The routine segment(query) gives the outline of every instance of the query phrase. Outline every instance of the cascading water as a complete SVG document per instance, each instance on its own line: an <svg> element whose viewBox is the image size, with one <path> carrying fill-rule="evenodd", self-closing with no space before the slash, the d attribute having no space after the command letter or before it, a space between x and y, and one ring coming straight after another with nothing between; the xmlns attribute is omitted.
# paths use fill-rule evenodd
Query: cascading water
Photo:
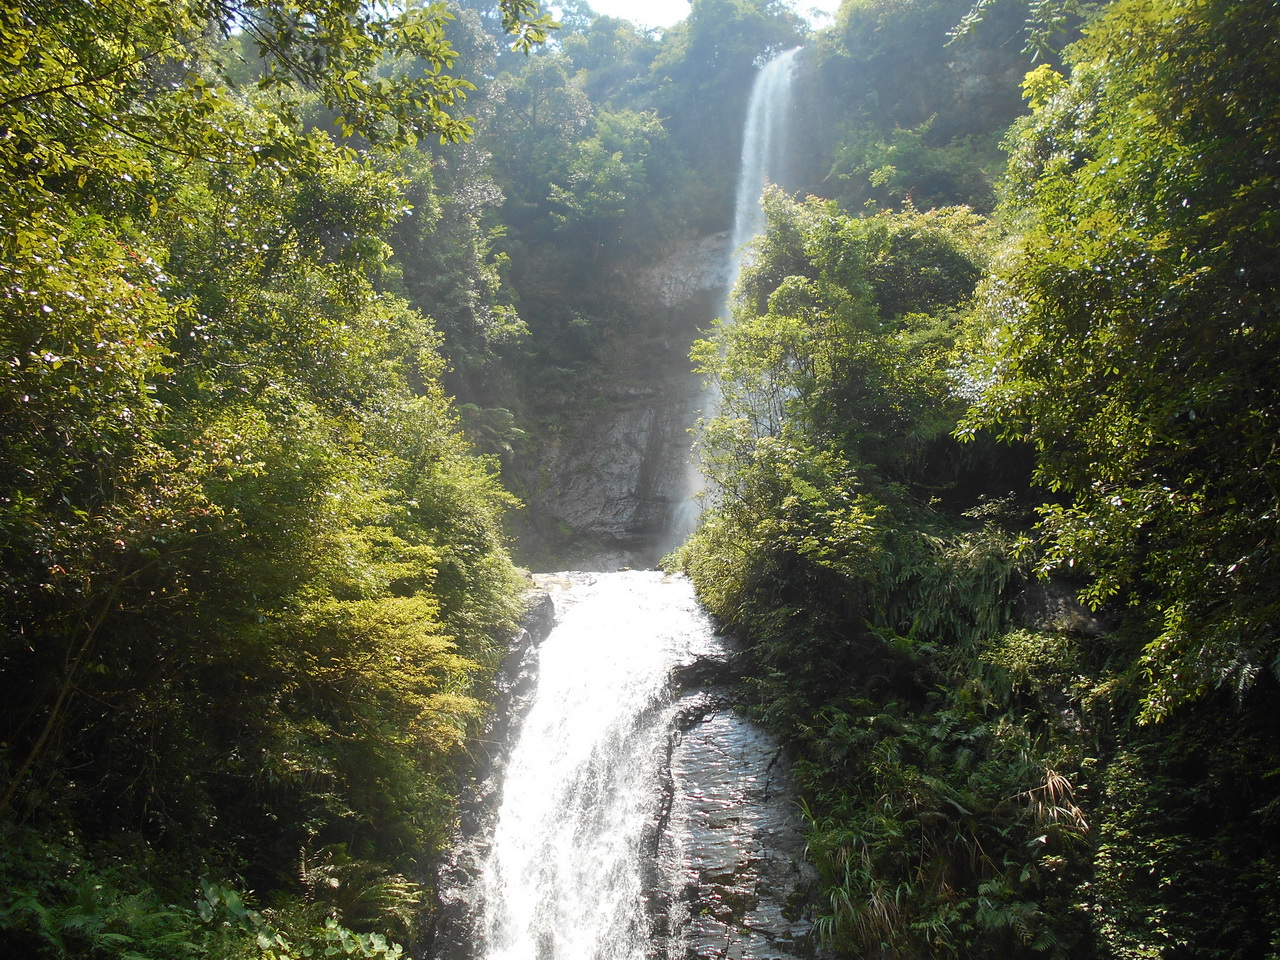
<svg viewBox="0 0 1280 960"><path fill-rule="evenodd" d="M556 626L538 648L537 687L506 766L495 826L481 873L481 921L473 927L482 960L696 960L725 956L754 960L799 956L808 924L794 920L793 906L807 882L786 765L778 749L759 729L736 714L715 681L716 674L729 674L730 652L696 601L688 581L653 571L600 574L570 573L542 579L556 595Z"/></svg>
<svg viewBox="0 0 1280 960"><path fill-rule="evenodd" d="M735 215L731 244L728 293L732 292L741 271L745 247L764 231L764 219L760 201L767 183L784 181L787 171L787 150L790 140L788 127L792 104L792 92L797 56L802 48L794 48L780 54L764 66L755 79L749 101L736 194Z"/></svg>
<svg viewBox="0 0 1280 960"><path fill-rule="evenodd" d="M732 707L733 653L727 640L716 633L686 580L652 572L571 573L542 578L541 585L555 595L555 626L536 649L536 686L530 700L512 692L515 738L505 759L495 758L501 785L495 809L493 778L483 777L468 815L477 826L442 873L440 913L448 917L432 952L443 960L783 960L806 955L809 924L795 916L812 880L804 861L787 762L775 742ZM760 198L766 181L781 178L795 50L780 55L760 72L752 92L745 131L732 256L727 271L736 282L743 247L762 229ZM514 692L528 685L530 649L519 647L509 683ZM697 516L692 512L677 533L682 541Z"/></svg>
<svg viewBox="0 0 1280 960"><path fill-rule="evenodd" d="M790 142L789 121L793 103L792 90L798 54L802 48L793 48L782 53L766 64L757 75L749 98L736 192L735 209L726 273L728 279L722 316L730 319L730 298L740 276L749 244L762 233L765 225L761 199L767 183L785 181L787 170L787 149ZM691 458L684 476L684 496L674 508L669 526L667 549L677 547L695 530L701 508L700 496L707 488L706 480L696 459ZM713 416L717 406L717 395L705 390L699 399L700 416Z"/></svg>
<svg viewBox="0 0 1280 960"><path fill-rule="evenodd" d="M665 691L672 670L712 642L709 630L697 615L692 595L655 590L655 574L614 574L602 576L576 575L573 589L562 593L564 607L555 630L539 649L538 690L507 769L485 887L487 960L526 960L560 958L643 960L650 951L650 919L645 912L645 832L655 813L655 771L660 768L673 706Z"/></svg>

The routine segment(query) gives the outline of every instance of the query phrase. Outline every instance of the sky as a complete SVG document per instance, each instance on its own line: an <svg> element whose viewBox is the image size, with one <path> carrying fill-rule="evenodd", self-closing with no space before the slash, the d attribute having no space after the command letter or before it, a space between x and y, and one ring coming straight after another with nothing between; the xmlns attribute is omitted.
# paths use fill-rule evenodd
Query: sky
<svg viewBox="0 0 1280 960"><path fill-rule="evenodd" d="M624 18L641 25L653 27L668 27L685 18L690 10L689 0L588 0L590 7L599 14ZM815 8L832 14L839 5L839 0L798 0L794 5L797 11L807 14Z"/></svg>

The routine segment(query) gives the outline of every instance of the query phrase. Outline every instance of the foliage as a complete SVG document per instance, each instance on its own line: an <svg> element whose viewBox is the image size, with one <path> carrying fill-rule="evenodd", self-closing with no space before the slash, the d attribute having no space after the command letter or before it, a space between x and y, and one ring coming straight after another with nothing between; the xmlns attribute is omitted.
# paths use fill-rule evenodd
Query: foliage
<svg viewBox="0 0 1280 960"><path fill-rule="evenodd" d="M717 546L694 544L691 563L712 565L699 587L717 592L730 582L787 583L793 578L766 567L754 575L752 560L777 550L800 563L796 569L831 568L850 581L835 591L854 624L886 601L893 580L874 562L893 523L919 510L920 496L948 485L937 469L945 460L946 434L962 410L947 364L959 313L977 278L983 259L982 222L968 211L952 210L852 219L827 202L793 203L774 190L764 198L768 229L742 279L732 321L716 325L716 339L697 343L694 354L717 396L717 414L702 425L701 460L717 502L699 538L715 538ZM730 620L750 630L749 619L733 615Z"/></svg>
<svg viewBox="0 0 1280 960"><path fill-rule="evenodd" d="M202 879L197 894L181 904L166 903L157 892L143 885L126 864L118 862L104 869L94 866L77 838L50 844L28 829L8 830L0 870L8 897L0 909L0 921L8 946L36 956L174 960L197 957L219 960L278 960L314 956L382 957L395 960L404 956L403 950L380 934L353 931L333 917L298 908L258 910L250 907L233 888Z"/></svg>
<svg viewBox="0 0 1280 960"><path fill-rule="evenodd" d="M720 398L718 414L701 428L702 457L716 500L681 557L708 608L749 641L756 711L799 750L797 773L810 826L809 851L821 881L816 930L825 945L849 956L1063 956L1087 934L1081 916L1068 907L1088 827L1069 780L1037 747L1034 734L968 665L1009 623L1009 595L1021 562L1016 541L997 526L939 512L939 497L967 471L949 456L946 436L964 410L952 372L954 339L987 259L990 226L963 208L850 219L829 202L793 203L776 191L765 198L768 229L742 279L733 316L695 354Z"/></svg>
<svg viewBox="0 0 1280 960"><path fill-rule="evenodd" d="M1028 13L1026 3L1001 3L986 12L961 39L948 40L948 32L969 8L969 0L868 0L843 4L834 23L814 39L811 68L802 95L801 111L809 119L800 136L807 167L798 181L811 191L840 201L848 210L965 205L988 214L994 206L994 185L1004 163L997 146L1001 134L1022 108L1014 80L1031 67L1031 58L1009 41ZM841 111L828 115L832 102L842 103Z"/></svg>
<svg viewBox="0 0 1280 960"><path fill-rule="evenodd" d="M756 711L796 747L813 861L822 879L817 928L825 944L849 956L1261 957L1275 951L1274 737L1273 398L1274 230L1266 199L1274 189L1275 76L1265 66L1276 35L1275 5L1139 0L1112 4L1065 55L1066 71L1042 64L1022 84L1033 113L1012 130L1004 225L1017 232L1004 255L988 260L982 221L959 211L847 219L831 204L768 198L769 228L738 291L734 317L696 352L723 402L702 430L703 457L718 498L680 557L712 611L748 641ZM928 125L876 133L877 106L869 103L844 160L888 189L901 182L895 159L910 155L909 178L938 159ZM909 4L847 3L836 26L871 58L903 40ZM992 434L1031 450L1038 491L1015 468L1024 454L992 443ZM982 452L970 460L945 435L954 429ZM1099 612L1075 605L1078 590Z"/></svg>
<svg viewBox="0 0 1280 960"><path fill-rule="evenodd" d="M439 380L444 365L429 321L387 292L390 226L405 212L402 185L415 166L410 155L355 146L466 132L446 111L457 84L438 69L452 58L438 4L406 12L353 3L198 5L28 5L1 13L0 53L11 68L0 82L0 353L0 670L12 695L0 709L0 827L19 839L7 861L0 950L38 956L400 955L382 934L408 938L419 892L406 879L448 836L456 763L482 709L482 686L518 610L519 581L505 553L499 518L512 501L464 440ZM253 926L229 885L215 898L236 917L224 944L187 905L199 874L235 878L267 899ZM303 850L328 850L327 899L289 868ZM393 54L428 63L420 80L373 76ZM221 65L253 42L259 55L238 91ZM535 38L531 4L504 3L510 25ZM348 143L302 121L306 115L333 120Z"/></svg>
<svg viewBox="0 0 1280 960"><path fill-rule="evenodd" d="M1280 877L1274 845L1269 839L1276 809L1274 787L1268 784L1276 767L1274 719L1265 707L1241 713L1225 697L1192 708L1185 715L1165 722L1158 737L1144 731L1127 742L1107 766L1099 782L1098 839L1094 876L1087 886L1098 938L1107 955L1124 958L1190 952L1196 956L1226 958L1265 956L1274 951L1280 920L1274 908Z"/></svg>
<svg viewBox="0 0 1280 960"><path fill-rule="evenodd" d="M564 38L562 49L573 63L576 71L583 76L583 89L593 102L612 108L616 106L633 108L642 103L650 66L660 47L659 42L629 21L607 16L595 17L585 32Z"/></svg>
<svg viewBox="0 0 1280 960"><path fill-rule="evenodd" d="M1044 72L1030 93L1041 106L1015 131L1009 186L1018 212L1030 220L1017 252L993 278L984 297L993 339L981 378L986 386L969 423L1035 444L1038 480L1064 497L1043 509L1047 567L1070 566L1090 572L1089 600L1132 603L1150 620L1152 636L1142 662L1150 677L1144 716L1154 720L1217 687L1245 690L1275 660L1275 553L1270 546L1277 464L1271 440L1275 411L1274 226L1267 198L1275 188L1276 76L1265 64L1277 13L1272 5L1158 3L1115 4L1071 52L1072 76L1055 80Z"/></svg>
<svg viewBox="0 0 1280 960"><path fill-rule="evenodd" d="M873 955L1002 956L1044 953L1062 955L1079 934L1080 920L1053 914L1044 889L1063 871L1088 830L1070 781L1035 758L1025 728L1011 717L980 718L939 703L921 721L891 706L881 713L864 700L827 708L802 734L810 751L798 774L802 786L815 791L809 849L828 892L817 927L825 941L852 954L870 950Z"/></svg>
<svg viewBox="0 0 1280 960"><path fill-rule="evenodd" d="M850 192L852 197L863 197L867 208L896 209L908 205L929 209L961 199L980 212L989 213L995 205L990 143L971 138L938 146L930 145L928 138L931 121L911 129L896 129L884 137L874 130L849 130L844 143L837 147L830 174L857 186Z"/></svg>
<svg viewBox="0 0 1280 960"><path fill-rule="evenodd" d="M784 423L794 423L825 441L838 441L841 448L885 477L908 478L932 441L943 435L961 411L947 364L961 308L976 282L984 262L982 221L963 208L852 220L831 203L814 200L795 205L775 191L764 200L768 230L744 279L733 322L717 325L719 339L695 346L695 357L714 379L721 410L712 432L738 431L750 438L777 435ZM717 485L729 480L716 465L725 444L714 436L706 457Z"/></svg>
<svg viewBox="0 0 1280 960"><path fill-rule="evenodd" d="M601 111L594 119L594 135L577 143L576 155L569 163L563 183L552 181L550 199L559 210L553 210L552 216L578 237L584 238L593 260L606 248L631 246L641 236L656 232L637 215L637 208L644 211L651 199L651 168L661 163L661 152L665 147L665 132L661 122L654 113L639 114L631 110L615 114Z"/></svg>
<svg viewBox="0 0 1280 960"><path fill-rule="evenodd" d="M1089 2L1082 0L1040 0L1030 4L1025 25L1026 51L1038 57L1051 54L1062 47L1082 21L1092 18L1108 0ZM996 0L973 0L969 8L950 34L953 40L969 36L990 14Z"/></svg>
<svg viewBox="0 0 1280 960"><path fill-rule="evenodd" d="M116 135L139 144L158 143L185 154L204 156L222 139L238 140L236 128L207 123L211 113L228 99L232 73L221 66L223 55L208 46L207 36L248 41L256 50L260 75L256 87L273 95L278 121L295 127L301 98L311 91L332 111L339 130L372 139L405 140L432 133L452 142L470 134L467 122L449 112L465 95L466 83L444 72L456 56L444 32L451 15L440 2L403 10L361 0L319 0L301 6L254 0L195 0L179 3L107 4L88 12L72 5L43 7L39 13L13 8L4 13L5 60L17 69L6 74L0 97L8 128L16 135L9 147L25 152L43 177L69 170L94 168L94 146L87 155L68 149L81 138L60 112L20 110L38 103L64 104L109 125ZM550 17L538 17L534 0L500 0L503 24L524 50L545 39ZM416 75L377 76L387 58L416 57L423 67ZM238 149L248 149L253 143L239 140Z"/></svg>

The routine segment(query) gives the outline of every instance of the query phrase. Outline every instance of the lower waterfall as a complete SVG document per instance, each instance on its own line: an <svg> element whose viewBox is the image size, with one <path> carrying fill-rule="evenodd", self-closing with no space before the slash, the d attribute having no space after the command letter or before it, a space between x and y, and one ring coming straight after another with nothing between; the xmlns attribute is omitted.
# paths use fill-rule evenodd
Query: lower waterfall
<svg viewBox="0 0 1280 960"><path fill-rule="evenodd" d="M804 945L809 924L801 915L810 883L787 764L776 742L735 710L730 699L734 657L730 641L716 633L685 579L651 571L567 573L538 578L555 602L555 627L537 647L533 686L513 722L509 752L496 782L496 804L474 847L474 869L469 872L465 928L449 934L457 948L435 953L486 960L687 960L716 957L756 960L808 956Z"/></svg>

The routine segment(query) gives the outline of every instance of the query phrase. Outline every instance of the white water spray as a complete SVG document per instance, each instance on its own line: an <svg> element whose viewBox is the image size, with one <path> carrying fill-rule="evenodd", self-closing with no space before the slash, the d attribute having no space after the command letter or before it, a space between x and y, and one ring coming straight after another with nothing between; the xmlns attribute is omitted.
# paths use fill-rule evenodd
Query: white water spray
<svg viewBox="0 0 1280 960"><path fill-rule="evenodd" d="M652 572L565 575L568 588L557 599L563 607L556 628L540 648L537 694L511 755L484 883L486 960L643 960L651 954L651 918L646 911L646 855L652 863L654 842L644 843L646 829L652 832L657 801L656 774L667 747L673 702L668 689L672 669L710 651L717 641L687 582Z"/></svg>
<svg viewBox="0 0 1280 960"><path fill-rule="evenodd" d="M541 578L556 600L556 626L538 649L537 690L509 755L494 832L482 869L480 941L466 957L500 960L797 960L809 926L793 917L795 899L811 880L804 874L802 844L785 761L776 743L732 708L710 677L730 663L729 642L715 632L687 580L653 571L570 573Z"/></svg>
<svg viewBox="0 0 1280 960"><path fill-rule="evenodd" d="M760 200L767 183L780 181L786 177L787 148L790 142L789 122L792 105L792 92L797 56L802 48L794 48L779 55L764 66L754 81L748 107L736 194L735 215L731 245L728 293L730 294L740 275L745 246L762 233L765 225Z"/></svg>
<svg viewBox="0 0 1280 960"><path fill-rule="evenodd" d="M483 960L638 960L734 957L750 960L794 958L808 927L791 916L790 901L801 888L802 845L776 744L708 692L678 696L671 680L681 668L725 658L725 649L686 581L653 572L561 575L556 628L539 648L537 691L506 766L496 824L482 871L480 940L475 955ZM730 266L731 283L737 280L743 248L764 226L759 200L767 181L782 178L795 50L767 64L753 85L744 137ZM685 537L696 520L693 494L702 488L701 476L690 482Z"/></svg>
<svg viewBox="0 0 1280 960"><path fill-rule="evenodd" d="M731 297L744 265L748 245L764 231L765 225L761 199L767 183L785 180L790 139L789 124L797 56L802 48L793 48L782 53L766 64L755 77L748 104L736 192L735 213L726 274L728 278L722 315L726 321L731 319ZM685 541L695 530L702 507L701 499L708 485L697 458L692 456L685 469L683 498L674 508L669 526L666 549L673 549ZM706 389L700 399L700 416L713 417L719 405L717 394Z"/></svg>

